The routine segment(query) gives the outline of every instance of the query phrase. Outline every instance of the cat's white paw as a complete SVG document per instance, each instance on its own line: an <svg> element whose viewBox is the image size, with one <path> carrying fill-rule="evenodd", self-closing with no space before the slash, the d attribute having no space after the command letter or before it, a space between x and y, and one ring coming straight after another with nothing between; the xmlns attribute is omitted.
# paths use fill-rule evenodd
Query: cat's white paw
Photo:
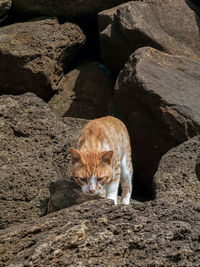
<svg viewBox="0 0 200 267"><path fill-rule="evenodd" d="M122 199L121 202L121 203L125 205L129 205L130 203L130 198L128 196L126 199L126 197Z"/></svg>
<svg viewBox="0 0 200 267"><path fill-rule="evenodd" d="M117 205L117 197L113 196L107 196L107 199L109 199L113 200L115 205Z"/></svg>

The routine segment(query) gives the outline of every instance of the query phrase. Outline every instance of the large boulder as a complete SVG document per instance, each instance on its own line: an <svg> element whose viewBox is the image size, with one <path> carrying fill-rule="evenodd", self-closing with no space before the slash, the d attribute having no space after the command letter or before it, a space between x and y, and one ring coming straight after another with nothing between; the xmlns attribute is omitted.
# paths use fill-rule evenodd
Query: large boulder
<svg viewBox="0 0 200 267"><path fill-rule="evenodd" d="M12 0L0 0L0 18L6 15L7 13L10 9L12 4Z"/></svg>
<svg viewBox="0 0 200 267"><path fill-rule="evenodd" d="M103 11L98 15L100 36L101 50L102 56L105 64L112 72L117 73L121 70L125 62L132 53L138 48L146 46L150 46L165 52L172 54L188 56L196 60L200 61L200 39L198 22L198 18L194 11L190 9L185 0L175 1L164 0L160 1L154 0L145 0L143 1L134 1L126 3L112 9Z"/></svg>
<svg viewBox="0 0 200 267"><path fill-rule="evenodd" d="M139 203L135 202L129 206L118 205L114 206L111 200L94 200L65 209L61 211L52 213L42 218L32 220L28 223L5 229L0 231L0 263L1 267L8 266L97 266L136 266L140 267L147 266L198 266L200 261L199 246L200 231L199 208L198 204L185 202L177 204L160 202Z"/></svg>
<svg viewBox="0 0 200 267"><path fill-rule="evenodd" d="M105 70L103 65L98 62L93 62L84 64L69 72L62 80L59 85L59 89L58 93L53 96L48 103L52 111L59 117L66 117L66 116L82 118L93 119L98 117L105 116L107 111L107 105L111 98L113 92L114 84L113 80Z"/></svg>
<svg viewBox="0 0 200 267"><path fill-rule="evenodd" d="M173 56L159 51L149 47L138 49L135 53L131 55L117 79L115 96L110 106L114 106L115 110L125 119L130 133L133 148L135 169L141 178L146 179L151 179L157 168L157 165L161 157L171 148L200 133L200 63L194 61L184 56Z"/></svg>
<svg viewBox="0 0 200 267"><path fill-rule="evenodd" d="M60 80L63 76L63 64L68 65L77 54L85 41L85 36L82 31L77 25L67 22L61 25L56 18L40 18L29 22L13 24L1 28L0 43L0 82L0 93L8 93L17 94L27 92L33 92L39 96L47 99L57 87Z"/></svg>
<svg viewBox="0 0 200 267"><path fill-rule="evenodd" d="M75 136L74 131L77 136L83 123L75 119L70 122L70 118L66 120L67 126L62 122L57 120L55 116L50 110L47 104L33 94L28 93L20 96L0 96L0 175L1 179L0 194L0 228L4 228L10 225L30 220L34 217L38 217L47 213L47 204L49 196L49 186L51 182L61 179L65 179L69 178L68 167L69 159L68 148L73 145Z"/></svg>
<svg viewBox="0 0 200 267"><path fill-rule="evenodd" d="M84 0L85 1L77 0L36 0L38 1L32 0L13 0L13 10L23 14L40 15L44 15L61 17L74 18L79 18L86 15L88 16L92 15L96 15L100 11L115 6L128 1L126 0Z"/></svg>
<svg viewBox="0 0 200 267"><path fill-rule="evenodd" d="M185 142L179 146L170 150L167 154L163 156L159 164L158 169L154 177L154 182L155 188L156 198L162 199L166 202L173 203L184 201L190 201L199 205L200 207L200 161L199 163L200 155L200 135Z"/></svg>

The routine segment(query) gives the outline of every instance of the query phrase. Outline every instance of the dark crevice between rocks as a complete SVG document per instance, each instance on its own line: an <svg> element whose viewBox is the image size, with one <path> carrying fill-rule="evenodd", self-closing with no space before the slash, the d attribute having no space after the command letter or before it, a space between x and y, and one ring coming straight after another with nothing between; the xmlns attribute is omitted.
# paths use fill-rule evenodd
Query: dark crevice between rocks
<svg viewBox="0 0 200 267"><path fill-rule="evenodd" d="M46 215L47 215L48 207L49 198L46 198L40 201L40 213L41 211L40 216L41 217L42 217Z"/></svg>
<svg viewBox="0 0 200 267"><path fill-rule="evenodd" d="M153 199L155 195L153 185L153 180L151 179L148 183L148 185L144 183L137 173L135 173L133 178L132 185L132 199L134 199L140 202L142 202L149 201Z"/></svg>
<svg viewBox="0 0 200 267"><path fill-rule="evenodd" d="M199 181L200 181L200 155L199 155L195 168L196 175Z"/></svg>
<svg viewBox="0 0 200 267"><path fill-rule="evenodd" d="M101 61L100 45L99 38L98 27L97 16L90 16L88 17L79 17L79 19L74 20L70 20L70 22L74 23L80 27L84 33L86 37L86 41L85 44L78 54L73 60L70 65L65 68L64 71L66 73L77 67L79 65L83 63L94 61ZM59 18L59 21L61 24L66 22L66 19L62 18Z"/></svg>

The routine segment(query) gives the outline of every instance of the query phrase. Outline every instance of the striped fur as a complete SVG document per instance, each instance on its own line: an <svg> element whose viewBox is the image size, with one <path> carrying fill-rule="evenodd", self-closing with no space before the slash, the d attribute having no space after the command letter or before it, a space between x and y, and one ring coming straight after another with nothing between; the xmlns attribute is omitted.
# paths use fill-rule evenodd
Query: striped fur
<svg viewBox="0 0 200 267"><path fill-rule="evenodd" d="M114 203L117 204L117 198L119 183L121 181L122 191L121 203L129 205L132 189L132 185L131 181L133 172L132 166L130 140L127 129L121 121L111 116L101 118L97 119L91 121L83 128L75 148L70 148L71 160L71 169L72 175L77 183L82 187L83 192L94 194L100 194L105 188L107 198L114 200Z"/></svg>

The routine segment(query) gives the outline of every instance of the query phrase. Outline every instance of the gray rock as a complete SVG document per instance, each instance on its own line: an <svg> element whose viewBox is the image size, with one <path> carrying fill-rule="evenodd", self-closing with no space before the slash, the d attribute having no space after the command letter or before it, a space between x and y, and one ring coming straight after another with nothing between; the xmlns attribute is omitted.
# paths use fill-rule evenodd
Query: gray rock
<svg viewBox="0 0 200 267"><path fill-rule="evenodd" d="M200 152L200 135L185 142L179 146L170 150L167 154L163 156L159 164L158 169L154 177L154 182L155 188L156 198L160 198L169 203L174 203L184 201L190 201L200 206L200 166L199 162Z"/></svg>
<svg viewBox="0 0 200 267"><path fill-rule="evenodd" d="M99 117L105 116L107 111L107 105L111 98L113 91L114 86L114 82L107 72L103 69L103 65L98 62L89 62L91 63L84 64L71 71L63 78L58 87L59 89L58 93L53 96L48 103L52 111L59 117L74 117L92 119Z"/></svg>
<svg viewBox="0 0 200 267"><path fill-rule="evenodd" d="M54 212L62 209L67 208L73 205L80 204L90 200L98 199L102 199L100 195L90 195L82 192L82 191L79 185L72 179L67 179L69 180L59 180L55 182L51 182L49 189L50 191L50 196L48 204L48 213Z"/></svg>
<svg viewBox="0 0 200 267"><path fill-rule="evenodd" d="M0 96L0 175L1 179L0 194L0 228L4 228L10 225L20 223L46 214L47 210L47 204L49 196L49 186L51 182L61 179L65 179L69 178L68 169L69 158L68 149L73 143L72 133L75 126L80 124L75 118L71 122L72 131L70 131L70 119L67 123L67 127L63 122L57 120L55 116L50 110L47 104L33 94L28 93L20 96ZM77 127L77 135L78 133L78 125Z"/></svg>
<svg viewBox="0 0 200 267"><path fill-rule="evenodd" d="M153 201L148 203L134 203L129 206L118 205L114 206L110 200L94 200L65 209L61 211L52 213L42 218L32 220L28 223L5 229L0 231L0 266L5 266L98 266L119 266L198 266L200 261L199 246L200 230L199 211L199 205L190 202L186 202L177 204Z"/></svg>
<svg viewBox="0 0 200 267"><path fill-rule="evenodd" d="M13 0L13 10L24 14L39 15L44 15L71 18L78 18L81 16L85 16L96 15L100 11L120 4L128 0L95 0L97 1L90 0L86 0L82 1L78 0L55 0L57 1L49 0L36 0L38 1L30 0Z"/></svg>
<svg viewBox="0 0 200 267"><path fill-rule="evenodd" d="M0 17L5 16L10 9L12 4L12 0L0 0Z"/></svg>
<svg viewBox="0 0 200 267"><path fill-rule="evenodd" d="M117 111L126 120L131 137L133 148L135 168L136 172L144 179L151 179L157 168L157 165L161 157L171 148L200 133L200 63L194 61L184 56L173 56L159 51L152 48L147 47L138 49L130 58L119 75L116 84L116 91L113 103Z"/></svg>
<svg viewBox="0 0 200 267"><path fill-rule="evenodd" d="M198 21L198 16L190 9L185 0L175 1L161 0L163 1L151 0L145 0L143 1L134 1L123 4L110 10L103 11L98 15L99 19L100 39L102 56L105 64L112 72L117 73L122 69L125 62L134 51L140 47L149 46L171 54L182 55L187 56L196 60L200 61L200 39Z"/></svg>
<svg viewBox="0 0 200 267"><path fill-rule="evenodd" d="M51 97L52 91L56 89L59 82L63 76L63 61L67 66L77 54L85 41L85 37L82 31L77 25L67 22L61 25L58 22L55 18L39 18L32 21L23 23L19 23L0 28L0 67L1 93L8 93L17 94L27 92L32 92L43 98Z"/></svg>

